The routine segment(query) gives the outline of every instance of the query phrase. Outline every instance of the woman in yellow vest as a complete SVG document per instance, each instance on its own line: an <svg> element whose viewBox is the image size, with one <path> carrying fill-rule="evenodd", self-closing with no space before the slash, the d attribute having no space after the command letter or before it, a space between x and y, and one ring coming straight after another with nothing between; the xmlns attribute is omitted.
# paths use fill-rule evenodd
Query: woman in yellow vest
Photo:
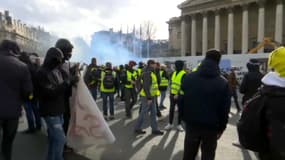
<svg viewBox="0 0 285 160"><path fill-rule="evenodd" d="M183 69L184 67L184 62L180 60L179 60L175 62L176 71L172 74L171 83L171 87L170 102L169 119L169 123L165 128L165 130L171 130L173 127L173 123L175 108L176 104L178 107L178 123L177 130L181 131L185 131L184 130L181 124L182 119L181 115L181 108L179 103L179 95L183 95L183 93L181 89L181 85L184 77L186 74L185 70Z"/></svg>
<svg viewBox="0 0 285 160"><path fill-rule="evenodd" d="M142 131L143 124L150 110L152 134L155 135L163 135L163 132L158 129L158 127L156 117L156 110L155 99L157 95L158 91L158 82L157 77L154 72L155 62L152 60L148 60L148 65L145 69L142 75L143 88L142 89L140 93L142 103L141 110L139 116L135 125L135 133L138 134L143 134L147 133L143 130Z"/></svg>

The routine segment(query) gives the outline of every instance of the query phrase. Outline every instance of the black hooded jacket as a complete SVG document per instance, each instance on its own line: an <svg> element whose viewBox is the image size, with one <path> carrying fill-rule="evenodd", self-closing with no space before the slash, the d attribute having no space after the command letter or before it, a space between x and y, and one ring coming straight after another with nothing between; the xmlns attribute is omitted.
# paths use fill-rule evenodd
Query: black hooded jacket
<svg viewBox="0 0 285 160"><path fill-rule="evenodd" d="M184 80L182 84L182 89L184 92L182 109L183 115L182 114L183 119L188 127L194 129L210 130L218 132L222 132L225 130L228 119L228 115L230 108L231 103L229 86L226 80L221 77L218 64L212 60L205 59L200 66L198 71L185 76Z"/></svg>
<svg viewBox="0 0 285 160"><path fill-rule="evenodd" d="M279 153L281 152L285 153L285 145L284 147L285 141L285 136L284 138L285 132L285 116L284 118L285 110L285 88L280 87L276 86L271 86L265 85L261 90L261 94L265 95L266 97L265 105L266 113L266 122L267 134L270 146L271 149Z"/></svg>
<svg viewBox="0 0 285 160"><path fill-rule="evenodd" d="M252 65L248 64L247 67L249 72L246 74L245 75L242 81L240 88L240 93L244 94L242 101L243 104L248 100L253 97L254 94L257 93L258 89L261 85L261 80L263 76L263 75L259 70L259 66L257 65Z"/></svg>
<svg viewBox="0 0 285 160"><path fill-rule="evenodd" d="M29 95L31 95L33 91L33 89L31 77L29 70L26 64L22 63L19 59L6 50L1 50L0 53L0 89L1 87L0 94L0 103L1 101L0 110L0 118L1 120L10 119L14 119L18 118L21 114L21 105L22 105L24 101L28 100Z"/></svg>
<svg viewBox="0 0 285 160"><path fill-rule="evenodd" d="M58 116L63 114L64 112L64 100L65 90L67 86L67 85L64 81L62 73L60 70L60 66L63 58L63 55L61 51L60 51L56 48L50 48L47 53L43 64L39 70L37 75L39 91L39 98L40 114L43 116Z"/></svg>

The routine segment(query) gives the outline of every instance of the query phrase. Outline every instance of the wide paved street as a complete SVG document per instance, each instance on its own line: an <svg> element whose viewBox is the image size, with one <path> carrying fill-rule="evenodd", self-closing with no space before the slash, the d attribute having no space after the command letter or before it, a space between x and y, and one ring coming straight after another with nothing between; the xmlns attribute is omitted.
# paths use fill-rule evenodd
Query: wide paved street
<svg viewBox="0 0 285 160"><path fill-rule="evenodd" d="M84 158L83 156L72 154L66 157L67 160L141 160L181 160L183 153L184 132L180 132L173 130L169 132L165 132L164 136L151 136L151 131L149 127L146 129L147 135L137 136L133 133L133 128L138 114L138 105L134 109L134 118L131 120L125 120L124 103L120 102L116 102L116 120L109 122L109 124L117 140L114 145L100 146L95 146L81 153L89 158ZM237 134L235 125L239 115L235 114L236 112L234 106L231 111L229 123L227 129L219 142L216 157L217 160L257 160L257 159L254 153L243 150L233 145L234 142L237 142ZM14 147L14 160L44 160L46 144L46 136L42 133L38 133L34 135L25 135L20 132L17 136ZM162 129L168 123L168 109L162 112L165 117L159 121L159 125ZM24 130L26 126L25 120L21 120L19 131ZM164 105L169 106L169 101L167 98ZM99 99L98 105L101 107L102 103Z"/></svg>

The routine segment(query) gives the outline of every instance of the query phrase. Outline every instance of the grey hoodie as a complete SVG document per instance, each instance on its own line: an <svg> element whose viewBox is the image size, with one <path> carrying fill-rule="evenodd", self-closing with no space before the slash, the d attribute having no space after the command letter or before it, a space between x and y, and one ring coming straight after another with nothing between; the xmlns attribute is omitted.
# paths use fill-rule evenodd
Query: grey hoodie
<svg viewBox="0 0 285 160"><path fill-rule="evenodd" d="M153 70L155 69L149 66L147 66L143 71L142 76L143 84L143 88L146 94L146 96L148 99L152 99L153 97L151 95L150 91L152 83L151 72L155 71Z"/></svg>

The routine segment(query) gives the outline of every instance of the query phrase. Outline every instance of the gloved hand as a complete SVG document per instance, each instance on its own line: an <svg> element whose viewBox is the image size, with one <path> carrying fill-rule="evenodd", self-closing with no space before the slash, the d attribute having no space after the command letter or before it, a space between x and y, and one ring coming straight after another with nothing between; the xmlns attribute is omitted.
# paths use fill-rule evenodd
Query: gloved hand
<svg viewBox="0 0 285 160"><path fill-rule="evenodd" d="M76 75L71 77L71 81L70 82L72 86L76 86L79 81L79 76Z"/></svg>

